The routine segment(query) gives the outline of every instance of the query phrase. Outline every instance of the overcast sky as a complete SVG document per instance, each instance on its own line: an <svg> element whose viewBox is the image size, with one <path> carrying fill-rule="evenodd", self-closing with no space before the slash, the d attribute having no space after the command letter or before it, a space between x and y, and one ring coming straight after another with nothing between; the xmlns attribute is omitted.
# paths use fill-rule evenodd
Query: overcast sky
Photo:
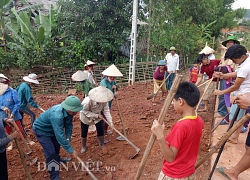
<svg viewBox="0 0 250 180"><path fill-rule="evenodd" d="M250 9L250 0L237 0L233 3L232 8L234 9L241 8Z"/></svg>

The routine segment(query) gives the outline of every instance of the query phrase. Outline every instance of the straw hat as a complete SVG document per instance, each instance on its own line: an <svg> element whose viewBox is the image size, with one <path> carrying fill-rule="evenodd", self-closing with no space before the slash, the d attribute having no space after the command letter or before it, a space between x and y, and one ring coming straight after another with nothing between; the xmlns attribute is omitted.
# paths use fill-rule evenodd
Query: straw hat
<svg viewBox="0 0 250 180"><path fill-rule="evenodd" d="M68 96L61 104L62 107L67 110L73 112L78 112L82 110L83 109L83 105L81 103L80 99L78 97L74 96Z"/></svg>
<svg viewBox="0 0 250 180"><path fill-rule="evenodd" d="M223 42L222 41L222 45L226 47L227 42L230 41L230 40L235 42L235 44L240 44L240 43L235 36L228 36L227 40Z"/></svg>
<svg viewBox="0 0 250 180"><path fill-rule="evenodd" d="M107 68L107 69L102 72L102 74L106 76L119 77L123 76L123 75L113 63L112 65Z"/></svg>
<svg viewBox="0 0 250 180"><path fill-rule="evenodd" d="M87 79L88 77L87 73L86 73L83 71L79 70L72 75L72 80L75 81L83 81Z"/></svg>
<svg viewBox="0 0 250 180"><path fill-rule="evenodd" d="M84 66L87 67L85 66L95 65L97 64L91 61L89 59Z"/></svg>
<svg viewBox="0 0 250 180"><path fill-rule="evenodd" d="M24 76L23 79L24 81L36 84L40 84L39 83L37 79L37 75L33 73L29 74L28 76Z"/></svg>
<svg viewBox="0 0 250 180"><path fill-rule="evenodd" d="M111 101L114 97L114 96L113 92L106 88L107 87L101 86L99 86L90 90L88 95L90 99L96 102L103 103L105 103Z"/></svg>
<svg viewBox="0 0 250 180"><path fill-rule="evenodd" d="M206 55L214 53L214 50L213 49L206 45L202 50L202 51L198 53L200 54L206 54Z"/></svg>
<svg viewBox="0 0 250 180"><path fill-rule="evenodd" d="M0 78L7 79L5 80L10 81L5 75L1 74L0 73Z"/></svg>
<svg viewBox="0 0 250 180"><path fill-rule="evenodd" d="M176 50L176 48L172 46L171 48L170 46L170 51L174 50L175 52Z"/></svg>
<svg viewBox="0 0 250 180"><path fill-rule="evenodd" d="M8 87L8 85L3 83L0 83L0 95L4 94Z"/></svg>

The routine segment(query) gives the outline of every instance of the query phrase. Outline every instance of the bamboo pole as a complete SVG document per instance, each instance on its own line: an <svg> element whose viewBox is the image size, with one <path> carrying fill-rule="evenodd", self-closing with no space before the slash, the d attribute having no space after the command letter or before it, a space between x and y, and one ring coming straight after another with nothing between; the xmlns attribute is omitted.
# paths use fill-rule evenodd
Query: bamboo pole
<svg viewBox="0 0 250 180"><path fill-rule="evenodd" d="M248 113L235 123L233 127L222 136L220 140L215 144L217 145L212 146L209 152L195 164L195 168L197 169L198 168L208 159L215 153L217 152L217 148L218 150L228 138L239 128L242 127L243 124L249 119L250 119L250 114Z"/></svg>
<svg viewBox="0 0 250 180"><path fill-rule="evenodd" d="M175 94L182 79L182 76L177 74L174 80L173 84L161 110L160 114L158 118L158 122L161 124L162 124L164 120L168 110L170 106ZM136 175L135 180L139 180L144 168L148 157L152 148L156 138L154 134L152 133L151 132L151 136L148 143L144 153Z"/></svg>

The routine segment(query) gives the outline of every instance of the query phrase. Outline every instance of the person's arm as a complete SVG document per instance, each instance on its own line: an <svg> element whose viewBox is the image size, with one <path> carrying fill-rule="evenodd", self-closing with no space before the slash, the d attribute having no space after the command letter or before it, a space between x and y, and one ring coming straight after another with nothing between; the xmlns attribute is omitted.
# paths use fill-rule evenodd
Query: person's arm
<svg viewBox="0 0 250 180"><path fill-rule="evenodd" d="M164 128L165 128L164 124L162 125L159 124L157 120L154 120L152 127L151 126L151 131L153 132L157 139L162 153L164 158L167 162L173 162L175 159L178 152L178 151L179 150L172 146L170 146L170 148L166 141L164 135Z"/></svg>
<svg viewBox="0 0 250 180"><path fill-rule="evenodd" d="M90 100L91 101L88 97L84 99L82 104L83 106L83 108L81 112L82 113L87 117L90 118L98 118L99 116L99 114L91 112L90 107L91 107L90 102L91 104Z"/></svg>
<svg viewBox="0 0 250 180"><path fill-rule="evenodd" d="M17 94L16 90L12 90L11 95L12 93L12 97L14 104L14 105L13 109L11 113L11 118L15 116L14 115L19 108L20 108L21 102L19 98L18 93Z"/></svg>
<svg viewBox="0 0 250 180"><path fill-rule="evenodd" d="M113 124L112 117L110 113L110 109L109 108L108 103L105 103L103 110L103 114L104 114L108 122L110 123L111 127L115 126Z"/></svg>
<svg viewBox="0 0 250 180"><path fill-rule="evenodd" d="M34 102L34 100L30 89L26 89L24 90L25 96L25 97L27 101L31 106L35 108L39 108L38 104Z"/></svg>
<svg viewBox="0 0 250 180"><path fill-rule="evenodd" d="M250 105L250 92L247 93L239 95L238 94L235 98L235 103L242 109L248 109Z"/></svg>
<svg viewBox="0 0 250 180"><path fill-rule="evenodd" d="M246 78L237 77L235 82L234 85L233 85L230 87L221 91L219 90L214 90L214 95L221 95L233 92L233 91L238 90L241 85L245 79Z"/></svg>
<svg viewBox="0 0 250 180"><path fill-rule="evenodd" d="M5 119L7 120L0 119L0 133L5 135L5 137L1 138L0 141L0 148L3 147L4 147L12 140L18 136L18 131L16 131L12 133L9 135L6 134L4 127L4 122L9 120Z"/></svg>
<svg viewBox="0 0 250 180"><path fill-rule="evenodd" d="M69 154L73 153L74 149L73 148L67 139L65 135L64 126L64 120L61 118L54 118L50 120L55 136L58 142Z"/></svg>
<svg viewBox="0 0 250 180"><path fill-rule="evenodd" d="M237 76L237 72L232 72L230 73L222 74L221 79L228 79L232 77L232 78L236 78Z"/></svg>

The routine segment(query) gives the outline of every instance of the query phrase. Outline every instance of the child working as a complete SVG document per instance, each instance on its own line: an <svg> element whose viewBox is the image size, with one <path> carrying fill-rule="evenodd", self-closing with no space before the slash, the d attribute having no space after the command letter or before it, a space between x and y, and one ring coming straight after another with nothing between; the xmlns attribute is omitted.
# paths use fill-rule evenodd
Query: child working
<svg viewBox="0 0 250 180"><path fill-rule="evenodd" d="M189 82L191 82L195 84L197 81L199 72L200 68L199 70L197 59L195 62L194 60L193 67L192 66L189 70L190 78Z"/></svg>
<svg viewBox="0 0 250 180"><path fill-rule="evenodd" d="M204 126L204 123L201 117L197 116L194 109L198 102L200 97L200 93L197 87L193 83L187 82L182 82L179 86L173 100L175 109L177 113L182 115L183 118L177 121L165 138L164 134L164 130L165 126L159 124L157 120L154 121L151 129L157 139L162 153L164 158L163 166L158 179L165 180L176 178L180 179L185 178L190 180L195 178L195 169L194 165L197 159L200 141L202 134L202 130Z"/></svg>

